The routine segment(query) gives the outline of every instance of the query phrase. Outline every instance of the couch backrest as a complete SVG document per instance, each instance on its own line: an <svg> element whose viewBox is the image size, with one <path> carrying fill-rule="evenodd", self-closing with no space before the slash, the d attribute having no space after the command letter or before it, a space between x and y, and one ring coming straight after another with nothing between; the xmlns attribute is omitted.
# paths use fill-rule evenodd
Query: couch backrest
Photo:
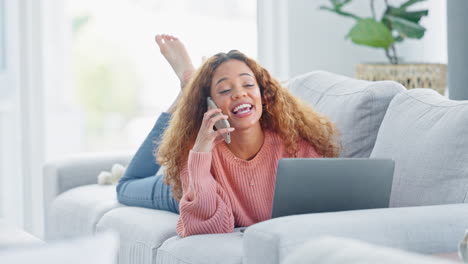
<svg viewBox="0 0 468 264"><path fill-rule="evenodd" d="M346 157L365 158L369 157L374 145L377 133L388 106L391 100L396 94L405 90L404 86L392 81L384 81L372 82L354 79L344 76L322 71L316 71L299 76L290 80L287 85L289 89L292 93L308 103L316 110L328 116L331 120L335 122L341 134L342 144L343 150L340 157Z"/></svg>
<svg viewBox="0 0 468 264"><path fill-rule="evenodd" d="M429 89L414 89L398 94L391 102L381 126L374 148L371 154L371 158L390 158L395 160L395 170L390 205L391 207L430 205L468 202L468 101L456 101L450 100Z"/></svg>

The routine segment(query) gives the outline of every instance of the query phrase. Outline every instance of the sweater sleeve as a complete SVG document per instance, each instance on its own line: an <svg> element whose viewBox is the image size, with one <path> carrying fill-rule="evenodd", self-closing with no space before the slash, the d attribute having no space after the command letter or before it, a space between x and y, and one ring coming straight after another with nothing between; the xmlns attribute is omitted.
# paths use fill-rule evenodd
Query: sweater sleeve
<svg viewBox="0 0 468 264"><path fill-rule="evenodd" d="M177 233L182 237L199 234L222 233L229 233L234 231L234 218L230 201L228 196L224 189L217 183L210 171L212 158L212 153L203 153L190 151L187 166L181 171L181 178L183 191L183 195L180 201L180 217L177 224Z"/></svg>

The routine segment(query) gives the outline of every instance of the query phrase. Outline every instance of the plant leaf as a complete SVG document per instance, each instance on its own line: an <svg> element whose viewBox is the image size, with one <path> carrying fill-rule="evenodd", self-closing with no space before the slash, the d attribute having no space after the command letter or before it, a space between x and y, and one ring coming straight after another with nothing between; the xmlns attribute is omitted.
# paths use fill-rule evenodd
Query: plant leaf
<svg viewBox="0 0 468 264"><path fill-rule="evenodd" d="M400 7L401 9L405 9L410 6L418 2L427 1L425 0L408 0L407 2L403 3Z"/></svg>
<svg viewBox="0 0 468 264"><path fill-rule="evenodd" d="M319 8L320 10L324 10L335 13L339 15L346 16L344 17L349 17L353 18L357 20L361 19L361 18L353 14L346 12L345 12L341 10L332 8L325 6L320 6Z"/></svg>
<svg viewBox="0 0 468 264"><path fill-rule="evenodd" d="M405 39L400 35L394 37L395 42L401 42Z"/></svg>
<svg viewBox="0 0 468 264"><path fill-rule="evenodd" d="M391 22L391 27L399 32L402 37L414 38L419 39L423 37L426 29L418 24L402 18L396 17L389 15L385 15L384 18Z"/></svg>
<svg viewBox="0 0 468 264"><path fill-rule="evenodd" d="M330 0L330 1L334 7L334 8L339 10L344 6L350 2L352 0Z"/></svg>
<svg viewBox="0 0 468 264"><path fill-rule="evenodd" d="M334 7L338 6L339 4L339 0L330 0L330 1Z"/></svg>
<svg viewBox="0 0 468 264"><path fill-rule="evenodd" d="M382 48L386 49L390 47L394 41L390 31L382 22L377 21L372 18L360 19L355 26L351 29L347 36L351 39L354 43L373 47Z"/></svg>
<svg viewBox="0 0 468 264"><path fill-rule="evenodd" d="M399 8L389 7L386 11L384 15L389 15L402 18L413 22L418 23L423 16L427 16L428 14L428 10L413 11L409 12L403 9Z"/></svg>

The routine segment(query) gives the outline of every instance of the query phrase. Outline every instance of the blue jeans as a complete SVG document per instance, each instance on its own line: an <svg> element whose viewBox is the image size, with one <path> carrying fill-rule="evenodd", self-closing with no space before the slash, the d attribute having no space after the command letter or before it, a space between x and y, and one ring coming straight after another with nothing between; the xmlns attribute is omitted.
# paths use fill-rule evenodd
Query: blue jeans
<svg viewBox="0 0 468 264"><path fill-rule="evenodd" d="M123 176L120 180L116 188L118 201L123 204L130 206L134 206L162 210L179 213L179 207L178 203L173 197L170 186L166 185L164 182L163 170L154 157L153 152L159 145L161 138L169 123L171 116L169 113L162 113L159 117L156 123L130 162Z"/></svg>

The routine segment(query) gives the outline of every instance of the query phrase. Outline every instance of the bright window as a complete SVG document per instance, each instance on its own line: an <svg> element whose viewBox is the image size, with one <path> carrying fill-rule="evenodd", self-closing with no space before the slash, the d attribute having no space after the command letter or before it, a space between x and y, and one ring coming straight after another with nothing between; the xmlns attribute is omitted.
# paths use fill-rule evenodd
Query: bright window
<svg viewBox="0 0 468 264"><path fill-rule="evenodd" d="M72 79L68 101L75 105L76 113L69 116L59 113L52 124L60 124L59 119L76 119L76 128L61 128L72 130L69 134L74 141L81 144L66 146L62 144L53 146L54 140L49 140L48 147L58 153L72 152L133 151L137 148L153 125L160 112L165 110L175 98L179 90L179 82L154 41L155 34L166 33L178 36L184 43L196 67L200 64L202 56L209 56L221 51L227 52L232 49L240 50L253 58L257 58L257 40L256 1L246 0L203 0L199 1L185 0L68 0L68 8L69 20L72 24L71 43L71 73Z"/></svg>

